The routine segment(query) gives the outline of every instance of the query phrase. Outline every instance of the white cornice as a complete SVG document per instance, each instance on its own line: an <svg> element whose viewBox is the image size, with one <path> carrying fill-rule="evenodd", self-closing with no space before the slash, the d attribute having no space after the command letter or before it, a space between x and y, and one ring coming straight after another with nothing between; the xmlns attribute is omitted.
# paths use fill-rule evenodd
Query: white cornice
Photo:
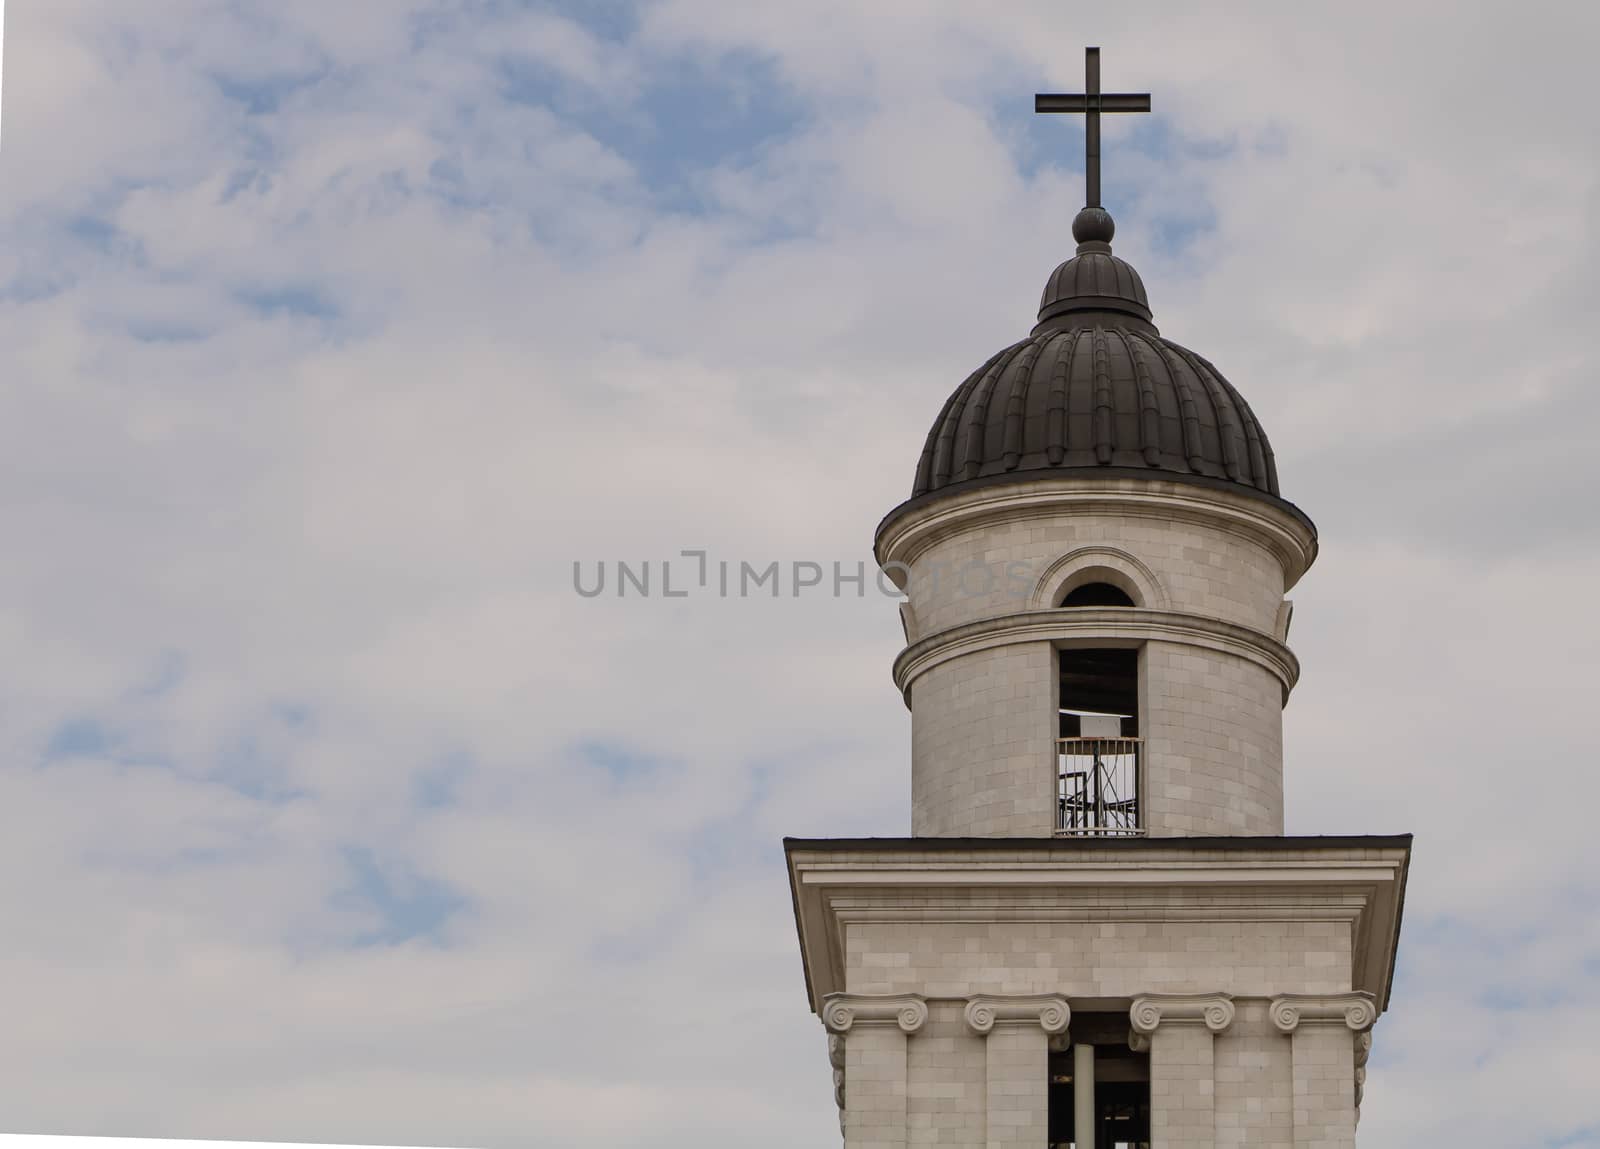
<svg viewBox="0 0 1600 1149"><path fill-rule="evenodd" d="M1298 881L1313 877L1322 884L1384 879L1394 869L1382 859L1349 859L1335 869L1312 861L1280 862L1247 861L1231 864L1217 862L1160 864L1131 859L1072 865L1042 863L1026 867L980 868L967 865L864 865L808 866L802 877L802 884L847 887L894 885L974 888L1040 885L1054 887L1119 885L1128 886L1216 885L1242 881L1255 886Z"/></svg>
<svg viewBox="0 0 1600 1149"><path fill-rule="evenodd" d="M1000 850L872 848L856 840L833 850L814 842L790 850L789 864L803 959L814 1010L846 987L843 938L846 928L862 924L1035 922L1342 922L1351 930L1353 984L1372 995L1380 1007L1387 998L1399 925L1408 848L1383 839L1347 839L1336 845L1250 849L1245 838L1235 848L1185 848L1179 838L1168 848L1152 840L1135 849L1105 851L1013 846Z"/></svg>

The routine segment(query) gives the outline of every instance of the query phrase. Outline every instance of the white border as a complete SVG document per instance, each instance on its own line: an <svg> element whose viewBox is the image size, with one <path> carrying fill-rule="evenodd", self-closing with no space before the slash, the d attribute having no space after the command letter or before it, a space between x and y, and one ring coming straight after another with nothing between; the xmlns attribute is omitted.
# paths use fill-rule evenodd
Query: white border
<svg viewBox="0 0 1600 1149"><path fill-rule="evenodd" d="M243 1144L262 1149L363 1149L397 1149L389 1146L343 1146L319 1143L281 1143L258 1141L184 1140L157 1138L66 1136L0 1133L0 1149L152 1149L157 1146L180 1147L184 1149L236 1149Z"/></svg>

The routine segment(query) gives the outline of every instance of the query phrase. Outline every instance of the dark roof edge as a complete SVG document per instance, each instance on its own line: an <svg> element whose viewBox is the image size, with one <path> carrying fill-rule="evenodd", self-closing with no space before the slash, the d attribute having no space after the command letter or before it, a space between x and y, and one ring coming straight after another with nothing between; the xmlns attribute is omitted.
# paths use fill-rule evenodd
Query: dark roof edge
<svg viewBox="0 0 1600 1149"><path fill-rule="evenodd" d="M807 1001L812 1005L814 1010L817 1006L809 962L807 958L806 943L803 918L796 876L791 867L785 866L789 871L789 885L797 938L799 943L801 963ZM785 838L785 855L787 860L790 842L802 840Z"/></svg>
<svg viewBox="0 0 1600 1149"><path fill-rule="evenodd" d="M1176 848L1192 849L1285 850L1329 848L1395 848L1410 851L1413 841L1412 833L1390 835L1316 836L1133 837L1070 837L1054 838L1032 837L967 837L783 838L785 853L806 849L910 851L968 851L1034 849L1052 850L1121 849L1130 850Z"/></svg>
<svg viewBox="0 0 1600 1149"><path fill-rule="evenodd" d="M1412 835L1404 835L1407 844L1406 855L1402 863L1395 896L1394 933L1391 943L1389 967L1384 985L1385 989L1382 1009L1387 1009L1392 995L1399 951L1411 857L1410 843Z"/></svg>
<svg viewBox="0 0 1600 1149"><path fill-rule="evenodd" d="M909 499L899 504L883 516L874 531L874 539L880 538L886 526L901 515L942 499L986 487L1043 481L1053 477L1071 478L1134 479L1183 483L1220 490L1266 502L1304 525L1315 540L1318 536L1317 528L1309 516L1294 503L1247 484L1198 474L1160 469L1111 466L1063 467L996 474L948 484Z"/></svg>

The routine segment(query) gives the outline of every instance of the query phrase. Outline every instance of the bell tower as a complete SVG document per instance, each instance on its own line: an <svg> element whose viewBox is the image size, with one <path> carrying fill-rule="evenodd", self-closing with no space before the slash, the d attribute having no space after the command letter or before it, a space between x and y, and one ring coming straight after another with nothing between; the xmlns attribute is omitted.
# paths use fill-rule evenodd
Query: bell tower
<svg viewBox="0 0 1600 1149"><path fill-rule="evenodd" d="M1098 50L1089 48L1085 94L1037 96L1036 110L1086 114L1088 203L1072 223L1077 251L1048 277L1033 330L967 375L932 421L908 498L878 525L875 554L902 591L906 645L892 671L912 718L912 838L786 841L809 996L827 1031L845 1146L1029 1147L1353 1146L1372 1025L1387 1004L1410 848L1410 837L1293 838L1284 835L1282 713L1299 672L1287 642L1292 605L1285 596L1317 557L1317 533L1307 514L1282 497L1269 439L1244 398L1209 360L1159 334L1138 272L1112 252L1113 220L1099 202L1099 114L1150 110L1149 96L1100 92Z"/></svg>

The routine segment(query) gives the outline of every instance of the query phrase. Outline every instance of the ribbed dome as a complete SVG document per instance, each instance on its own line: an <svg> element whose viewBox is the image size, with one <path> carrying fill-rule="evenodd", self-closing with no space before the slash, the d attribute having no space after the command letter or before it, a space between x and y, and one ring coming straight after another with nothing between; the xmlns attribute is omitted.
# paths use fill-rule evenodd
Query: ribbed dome
<svg viewBox="0 0 1600 1149"><path fill-rule="evenodd" d="M1110 217L1083 219L1073 228L1081 241L1077 255L1057 268L1045 286L1037 324L1031 336L1002 350L971 374L949 399L929 432L917 469L912 498L961 483L998 476L1069 469L1132 469L1164 478L1196 477L1203 482L1226 481L1277 497L1279 490L1273 454L1265 433L1242 396L1208 360L1160 336L1153 324L1143 283L1130 265L1110 253Z"/></svg>
<svg viewBox="0 0 1600 1149"><path fill-rule="evenodd" d="M1001 351L969 376L945 405L929 433L917 469L913 497L957 483L1005 473L1070 468L1123 467L1224 479L1278 495L1275 461L1266 436L1244 399L1211 364L1196 354L1154 333L1116 324L1095 324L1042 331Z"/></svg>

